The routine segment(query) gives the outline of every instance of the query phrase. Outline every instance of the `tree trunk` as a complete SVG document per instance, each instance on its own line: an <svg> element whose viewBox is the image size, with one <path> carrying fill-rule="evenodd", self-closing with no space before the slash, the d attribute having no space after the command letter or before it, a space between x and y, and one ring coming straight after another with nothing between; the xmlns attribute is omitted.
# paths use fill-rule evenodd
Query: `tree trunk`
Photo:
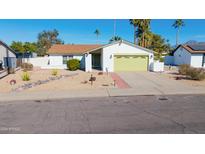
<svg viewBox="0 0 205 154"><path fill-rule="evenodd" d="M179 29L178 27L176 34L176 46L178 46L178 41L179 33Z"/></svg>
<svg viewBox="0 0 205 154"><path fill-rule="evenodd" d="M136 44L136 26L134 26L134 44Z"/></svg>
<svg viewBox="0 0 205 154"><path fill-rule="evenodd" d="M144 36L145 36L143 31L142 36L142 47L146 46L145 45L145 41Z"/></svg>

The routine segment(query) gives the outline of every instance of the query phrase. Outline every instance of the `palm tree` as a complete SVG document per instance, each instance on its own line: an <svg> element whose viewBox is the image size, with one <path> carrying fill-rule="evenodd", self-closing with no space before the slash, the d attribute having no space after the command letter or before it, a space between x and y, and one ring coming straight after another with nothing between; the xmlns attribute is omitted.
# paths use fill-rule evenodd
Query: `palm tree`
<svg viewBox="0 0 205 154"><path fill-rule="evenodd" d="M151 19L142 19L141 23L142 21L141 25L142 23L141 27L142 33L142 46L145 47L146 47L145 42L146 37L148 32L149 32L150 28L150 25Z"/></svg>
<svg viewBox="0 0 205 154"><path fill-rule="evenodd" d="M116 36L112 37L109 41L111 43L117 41L122 40L122 38L118 36Z"/></svg>
<svg viewBox="0 0 205 154"><path fill-rule="evenodd" d="M139 24L138 21L139 23L139 19L130 19L129 21L132 26L133 24L134 30L134 44L137 44L136 39L137 39L136 35L136 31Z"/></svg>
<svg viewBox="0 0 205 154"><path fill-rule="evenodd" d="M176 37L176 47L178 44L179 36L179 32L181 27L185 26L185 24L183 20L182 19L179 19L175 20L174 24L172 25L176 30L177 28Z"/></svg>
<svg viewBox="0 0 205 154"><path fill-rule="evenodd" d="M100 33L100 32L97 28L94 33L97 37L97 43L100 43L98 41L100 40L98 40Z"/></svg>
<svg viewBox="0 0 205 154"><path fill-rule="evenodd" d="M140 45L144 47L145 47L145 39L146 33L148 33L150 29L150 25L151 19L130 19L130 25L131 23L134 27L134 42L136 45L136 37L138 37L138 40L139 46ZM141 39L141 42L139 42L140 41ZM136 30L137 28L137 32Z"/></svg>

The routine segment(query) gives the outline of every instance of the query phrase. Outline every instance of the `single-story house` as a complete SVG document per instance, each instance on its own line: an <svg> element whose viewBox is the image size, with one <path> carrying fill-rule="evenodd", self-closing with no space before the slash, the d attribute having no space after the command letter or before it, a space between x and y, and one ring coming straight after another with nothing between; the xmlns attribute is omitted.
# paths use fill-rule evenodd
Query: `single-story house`
<svg viewBox="0 0 205 154"><path fill-rule="evenodd" d="M193 67L205 67L205 45L203 44L192 44L188 45L179 45L173 52L173 60L175 65L187 64Z"/></svg>
<svg viewBox="0 0 205 154"><path fill-rule="evenodd" d="M16 67L16 55L14 51L14 50L11 49L7 44L2 41L0 41L0 68Z"/></svg>
<svg viewBox="0 0 205 154"><path fill-rule="evenodd" d="M119 41L117 41L109 44L103 45L54 45L50 48L48 52L49 56L49 62L48 62L51 67L52 68L56 67L57 68L67 68L66 65L67 60L75 58L80 60L81 62L81 69L83 69L88 72L88 71L92 71L92 69L94 69L101 70L105 72L126 71L146 71L150 70L151 63L153 63L154 56L153 51L136 45L127 41L123 40Z"/></svg>

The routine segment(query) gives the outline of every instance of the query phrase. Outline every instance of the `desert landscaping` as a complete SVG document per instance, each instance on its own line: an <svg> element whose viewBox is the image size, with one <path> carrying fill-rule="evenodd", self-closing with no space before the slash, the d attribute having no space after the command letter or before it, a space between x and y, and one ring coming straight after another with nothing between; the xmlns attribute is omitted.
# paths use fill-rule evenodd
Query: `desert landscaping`
<svg viewBox="0 0 205 154"><path fill-rule="evenodd" d="M179 72L177 67L172 67L169 71L168 67L165 67L165 70L162 74L161 72L161 76L162 76L169 79L174 80L178 82L180 82L196 87L205 87L205 80L200 80L202 81L196 80L192 80L188 78L184 75L181 75Z"/></svg>
<svg viewBox="0 0 205 154"><path fill-rule="evenodd" d="M62 90L83 89L97 89L101 88L112 87L114 88L114 82L110 75L105 73L99 73L98 71L90 73L85 72L80 70L75 71L61 70L55 70L57 71L57 75L53 75L52 72L54 70L44 70L36 68L35 67L32 71L28 71L29 77L30 75L30 80L28 81L24 81L22 80L23 70L20 70L1 79L0 82L1 87L0 90L1 93L6 93L14 91L16 92L27 91L44 91L49 90L47 91ZM90 79L91 76L95 78L95 82L94 80L92 85Z"/></svg>

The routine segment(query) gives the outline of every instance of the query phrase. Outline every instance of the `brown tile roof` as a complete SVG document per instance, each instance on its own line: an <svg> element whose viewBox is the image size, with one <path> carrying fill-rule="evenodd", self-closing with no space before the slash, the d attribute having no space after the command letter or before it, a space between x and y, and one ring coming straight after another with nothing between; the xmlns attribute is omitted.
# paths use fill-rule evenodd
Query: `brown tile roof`
<svg viewBox="0 0 205 154"><path fill-rule="evenodd" d="M91 44L93 45L85 44L84 45L82 44L77 45L79 44L74 45L76 44L72 45L73 44L65 45L61 45L57 44L59 45L54 45L48 50L48 54L82 54L89 50L97 48L103 45Z"/></svg>
<svg viewBox="0 0 205 154"><path fill-rule="evenodd" d="M179 47L183 47L185 49L189 52L193 54L197 54L198 52L198 54L203 53L205 53L205 50L195 50L188 45L180 45L173 51L175 52Z"/></svg>

